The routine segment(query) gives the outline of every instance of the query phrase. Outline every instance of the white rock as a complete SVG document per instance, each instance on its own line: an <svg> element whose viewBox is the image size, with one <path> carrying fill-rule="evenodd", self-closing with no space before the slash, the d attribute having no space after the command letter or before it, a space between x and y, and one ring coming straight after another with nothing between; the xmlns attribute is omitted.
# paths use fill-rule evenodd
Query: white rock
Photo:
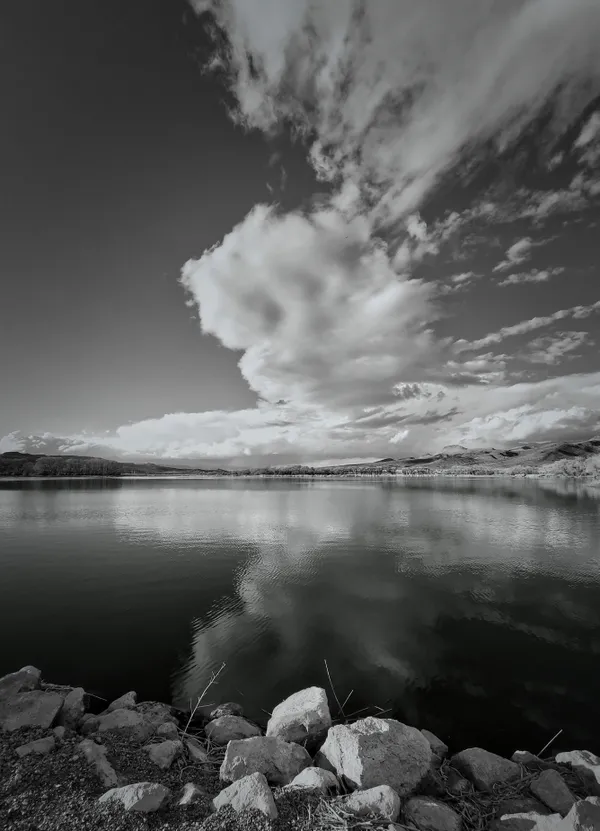
<svg viewBox="0 0 600 831"><path fill-rule="evenodd" d="M205 792L198 786L194 783L186 783L183 787L182 793L177 803L178 807L182 807L194 804L206 798Z"/></svg>
<svg viewBox="0 0 600 831"><path fill-rule="evenodd" d="M293 694L275 707L267 726L266 735L270 737L277 737L289 742L303 743L307 738L316 741L324 737L331 726L332 722L325 690L319 687L310 687Z"/></svg>
<svg viewBox="0 0 600 831"><path fill-rule="evenodd" d="M167 739L176 740L179 738L179 734L177 726L172 722L166 722L159 725L156 731L156 735L162 738Z"/></svg>
<svg viewBox="0 0 600 831"><path fill-rule="evenodd" d="M393 788L387 785L381 785L364 790L357 791L350 795L341 799L339 803L344 810L357 816L373 815L379 818L394 821L398 818L400 807L400 798Z"/></svg>
<svg viewBox="0 0 600 831"><path fill-rule="evenodd" d="M229 742L220 771L222 781L233 782L253 773L261 772L270 783L281 785L289 784L299 772L312 764L312 759L306 750L298 744L286 742L278 738L263 736Z"/></svg>
<svg viewBox="0 0 600 831"><path fill-rule="evenodd" d="M199 742L195 738L190 738L185 741L186 748L190 757L194 762L202 763L206 763L210 760L208 754Z"/></svg>
<svg viewBox="0 0 600 831"><path fill-rule="evenodd" d="M27 727L40 727L48 729L53 726L63 705L63 697L56 693L37 690L21 693L3 701L0 710L0 726L7 731L12 731Z"/></svg>
<svg viewBox="0 0 600 831"><path fill-rule="evenodd" d="M136 707L137 703L137 693L134 691L129 691L113 701L108 706L106 712L111 712L118 709L132 709Z"/></svg>
<svg viewBox="0 0 600 831"><path fill-rule="evenodd" d="M338 725L331 728L317 758L319 766L330 767L353 788L363 789L385 784L390 786L402 797L414 791L428 773L432 760L432 752L429 743L420 731L395 720L369 717L348 725Z"/></svg>
<svg viewBox="0 0 600 831"><path fill-rule="evenodd" d="M558 827L558 831L600 831L600 807L593 797L576 802Z"/></svg>
<svg viewBox="0 0 600 831"><path fill-rule="evenodd" d="M241 717L229 715L226 715L211 721L205 726L205 734L212 742L218 745L225 745L230 741L243 739L261 735L260 728Z"/></svg>
<svg viewBox="0 0 600 831"><path fill-rule="evenodd" d="M41 738L20 746L16 748L16 753L21 757L32 754L44 755L54 750L56 745L56 740L54 736L50 736Z"/></svg>
<svg viewBox="0 0 600 831"><path fill-rule="evenodd" d="M212 803L214 810L217 811L228 804L238 813L245 810L252 809L260 811L271 819L275 819L277 815L277 810L272 794L265 777L262 773L257 772L239 779L219 793Z"/></svg>
<svg viewBox="0 0 600 831"><path fill-rule="evenodd" d="M600 796L600 757L586 750L578 750L576 751L564 752L556 755L555 759L556 763L568 765L579 771L595 795Z"/></svg>
<svg viewBox="0 0 600 831"><path fill-rule="evenodd" d="M118 787L119 781L117 774L109 762L107 758L106 748L89 739L85 739L78 744L78 748L88 763L94 767L96 773L105 787Z"/></svg>
<svg viewBox="0 0 600 831"><path fill-rule="evenodd" d="M333 790L335 791L339 790L339 783L335 775L330 771L317 767L307 767L296 776L288 785L284 786L284 790L291 789L316 790L324 794L326 794Z"/></svg>
<svg viewBox="0 0 600 831"><path fill-rule="evenodd" d="M79 725L86 711L87 695L85 691L82 687L77 687L70 691L64 700L62 708L58 718L59 725L63 726L67 726L74 729Z"/></svg>
<svg viewBox="0 0 600 831"><path fill-rule="evenodd" d="M100 804L118 803L127 811L137 811L146 813L155 811L162 807L164 803L170 799L171 791L166 787L156 782L141 782L109 790L98 799Z"/></svg>
<svg viewBox="0 0 600 831"><path fill-rule="evenodd" d="M181 741L177 740L167 740L159 743L149 745L144 748L147 752L152 762L162 769L165 770L169 768L173 762L183 751L183 745Z"/></svg>
<svg viewBox="0 0 600 831"><path fill-rule="evenodd" d="M152 723L148 722L142 714L130 709L117 709L101 717L97 721L97 732L101 733L108 732L123 733L131 735L139 741L144 741L155 731L155 727ZM85 722L84 731L87 732L89 722Z"/></svg>
<svg viewBox="0 0 600 831"><path fill-rule="evenodd" d="M0 678L0 700L10 698L20 693L39 689L41 678L41 671L33 666L28 665L15 672L6 675Z"/></svg>

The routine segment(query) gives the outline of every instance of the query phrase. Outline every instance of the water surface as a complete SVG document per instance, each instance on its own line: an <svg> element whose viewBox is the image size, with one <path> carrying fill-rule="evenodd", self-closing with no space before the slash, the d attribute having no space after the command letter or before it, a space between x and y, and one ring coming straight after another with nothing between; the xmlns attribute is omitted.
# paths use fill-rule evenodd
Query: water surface
<svg viewBox="0 0 600 831"><path fill-rule="evenodd" d="M406 722L433 730L457 748L475 744L507 754L520 747L537 752L562 727L556 750L581 747L600 752L600 491L572 481L468 479L366 480L89 480L1 480L0 484L0 675L28 663L42 667L45 677L59 683L79 684L110 699L131 688L141 695L185 706L204 687L213 671L226 664L211 700L240 700L249 716L261 721L280 699L306 685L328 685L325 658L341 702L351 693L345 712L377 707Z"/></svg>

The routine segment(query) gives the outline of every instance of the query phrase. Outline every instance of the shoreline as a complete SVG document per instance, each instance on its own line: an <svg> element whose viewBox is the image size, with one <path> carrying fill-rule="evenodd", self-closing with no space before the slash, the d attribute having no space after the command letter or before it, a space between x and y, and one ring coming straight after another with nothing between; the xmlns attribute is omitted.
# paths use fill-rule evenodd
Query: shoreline
<svg viewBox="0 0 600 831"><path fill-rule="evenodd" d="M201 695L188 713L161 702L139 701L133 690L109 703L78 688L44 682L39 669L27 666L0 679L0 826L7 831L69 831L77 829L212 831L337 831L355 829L403 829L455 831L516 831L573 831L580 827L600 828L600 758L587 750L542 756L559 734L553 737L538 755L517 750L509 760L480 748L455 749L427 730L373 715L354 719L332 718L331 699L323 688L311 687L292 694L273 709L266 728L246 719L239 703L203 705ZM217 681L214 674L203 694Z"/></svg>
<svg viewBox="0 0 600 831"><path fill-rule="evenodd" d="M311 474L295 474L275 473L253 474L160 474L84 475L20 476L0 476L0 482L23 481L86 480L151 480L158 479L181 480L197 479L201 480L290 479L313 480L386 479L439 478L484 479L508 478L513 479L558 479L585 483L600 487L600 481L594 473L574 476L564 473L548 472L508 472L504 471L475 473L441 471L412 473L399 471L391 473Z"/></svg>

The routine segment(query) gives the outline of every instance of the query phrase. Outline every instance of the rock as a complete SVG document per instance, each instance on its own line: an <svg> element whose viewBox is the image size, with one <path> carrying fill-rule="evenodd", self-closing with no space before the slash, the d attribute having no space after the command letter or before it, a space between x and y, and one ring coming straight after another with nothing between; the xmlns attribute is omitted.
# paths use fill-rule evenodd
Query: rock
<svg viewBox="0 0 600 831"><path fill-rule="evenodd" d="M7 731L12 731L26 727L41 727L47 730L53 726L63 705L63 697L56 693L46 692L38 690L21 693L7 700L3 701L0 713L0 726Z"/></svg>
<svg viewBox="0 0 600 831"><path fill-rule="evenodd" d="M434 755L438 756L442 760L448 755L449 749L447 745L431 732L425 729L424 728L421 732L428 742Z"/></svg>
<svg viewBox="0 0 600 831"><path fill-rule="evenodd" d="M78 749L84 757L87 762L94 768L95 772L104 786L112 788L119 785L119 779L117 774L110 763L107 758L106 748L89 739L85 739L78 744Z"/></svg>
<svg viewBox="0 0 600 831"><path fill-rule="evenodd" d="M264 774L257 772L238 779L222 791L213 799L212 804L215 811L229 804L237 813L250 809L254 809L261 812L271 819L277 818L277 809L270 789Z"/></svg>
<svg viewBox="0 0 600 831"><path fill-rule="evenodd" d="M8 699L23 692L27 692L40 689L41 671L33 666L28 665L13 673L8 674L0 678L0 700Z"/></svg>
<svg viewBox="0 0 600 831"><path fill-rule="evenodd" d="M210 719L213 720L226 716L243 716L243 708L240 704L233 702L228 702L220 705L212 711L210 713Z"/></svg>
<svg viewBox="0 0 600 831"><path fill-rule="evenodd" d="M562 821L560 814L543 815L532 812L505 815L499 819L493 821L489 826L489 831L561 831L560 824Z"/></svg>
<svg viewBox="0 0 600 831"><path fill-rule="evenodd" d="M185 741L185 746L191 759L195 762L202 763L206 763L210 760L208 754L196 739L190 738Z"/></svg>
<svg viewBox="0 0 600 831"><path fill-rule="evenodd" d="M499 803L496 814L498 818L506 814L527 813L538 813L542 815L547 815L552 812L544 805L536 799L526 796L507 798Z"/></svg>
<svg viewBox="0 0 600 831"><path fill-rule="evenodd" d="M47 736L20 746L15 749L18 756L23 757L30 754L44 755L54 750L56 745L56 740L54 736Z"/></svg>
<svg viewBox="0 0 600 831"><path fill-rule="evenodd" d="M147 752L152 762L162 769L167 770L173 762L183 751L183 745L181 741L177 740L167 740L159 743L149 745L144 748Z"/></svg>
<svg viewBox="0 0 600 831"><path fill-rule="evenodd" d="M171 722L178 726L178 719L173 715L172 708L161 702L148 701L137 705L134 711L143 717L145 721L153 725L155 729L162 724L167 722Z"/></svg>
<svg viewBox="0 0 600 831"><path fill-rule="evenodd" d="M385 784L363 790L357 791L339 800L338 804L346 811L356 816L374 816L381 819L395 821L398 817L400 810L400 798L393 788Z"/></svg>
<svg viewBox="0 0 600 831"><path fill-rule="evenodd" d="M439 801L422 797L413 797L406 802L403 811L405 822L413 824L422 831L460 831L462 823L459 815L447 805Z"/></svg>
<svg viewBox="0 0 600 831"><path fill-rule="evenodd" d="M318 767L307 767L296 776L284 789L316 790L323 794L327 794L332 791L339 791L339 783L335 775L331 772Z"/></svg>
<svg viewBox="0 0 600 831"><path fill-rule="evenodd" d="M317 687L311 687L295 693L276 706L267 725L266 735L270 737L277 737L289 742L303 743L307 739L316 743L324 738L332 724L326 693L324 689Z"/></svg>
<svg viewBox="0 0 600 831"><path fill-rule="evenodd" d="M558 831L600 831L600 806L592 799L587 799L576 802L562 821L559 827Z"/></svg>
<svg viewBox="0 0 600 831"><path fill-rule="evenodd" d="M134 691L129 691L113 701L109 704L105 712L111 712L118 709L134 709L137 705L137 693Z"/></svg>
<svg viewBox="0 0 600 831"><path fill-rule="evenodd" d="M181 795L177 802L178 807L183 807L195 804L206 799L207 795L204 790L194 783L186 783L183 787Z"/></svg>
<svg viewBox="0 0 600 831"><path fill-rule="evenodd" d="M369 717L348 725L338 725L331 728L318 756L320 766L329 767L351 787L357 789L365 789L380 785L389 785L401 796L406 796L416 789L429 771L432 759L432 753L429 743L420 731L394 720ZM329 764L323 766L322 759Z"/></svg>
<svg viewBox="0 0 600 831"><path fill-rule="evenodd" d="M425 776L416 789L416 793L420 795L426 795L430 797L443 797L448 789L446 781L440 775L436 766L432 762L432 767L426 772Z"/></svg>
<svg viewBox="0 0 600 831"><path fill-rule="evenodd" d="M550 765L548 762L541 759L537 756L527 751L515 751L512 756L511 760L524 766L531 769L542 768L548 769Z"/></svg>
<svg viewBox="0 0 600 831"><path fill-rule="evenodd" d="M449 768L446 779L446 786L449 792L454 795L457 796L467 793L472 789L472 784L456 770L452 768Z"/></svg>
<svg viewBox="0 0 600 831"><path fill-rule="evenodd" d="M251 773L262 773L270 783L280 785L289 784L297 774L307 767L311 766L312 760L307 751L298 744L286 742L278 738L263 736L229 742L220 770L220 776L223 781L234 782Z"/></svg>
<svg viewBox="0 0 600 831"><path fill-rule="evenodd" d="M171 722L166 722L159 725L156 731L156 735L164 739L179 740L179 732L177 727L175 723Z"/></svg>
<svg viewBox="0 0 600 831"><path fill-rule="evenodd" d="M558 753L555 758L556 763L568 765L578 771L584 780L591 795L600 796L600 757L585 750L574 751Z"/></svg>
<svg viewBox="0 0 600 831"><path fill-rule="evenodd" d="M64 740L66 733L66 728L63 726L58 726L54 728L53 727L53 732L56 738L60 741Z"/></svg>
<svg viewBox="0 0 600 831"><path fill-rule="evenodd" d="M533 780L530 784L530 791L554 813L559 813L563 816L567 815L575 802L575 798L559 773L554 770L546 770Z"/></svg>
<svg viewBox="0 0 600 831"><path fill-rule="evenodd" d="M229 741L243 739L261 735L260 728L241 717L235 716L222 716L210 722L205 726L205 734L211 741L218 745L226 745Z"/></svg>
<svg viewBox="0 0 600 831"><path fill-rule="evenodd" d="M142 714L130 709L118 709L99 717L97 725L97 732L102 733L109 732L129 734L140 742L147 740L155 731L155 726L146 720ZM84 725L84 732L88 732L88 725L90 722L86 721Z"/></svg>
<svg viewBox="0 0 600 831"><path fill-rule="evenodd" d="M482 791L490 791L495 784L503 784L519 776L521 769L516 763L480 748L475 747L462 751L451 758L452 764Z"/></svg>
<svg viewBox="0 0 600 831"><path fill-rule="evenodd" d="M58 720L59 725L76 729L79 725L86 711L87 705L87 695L85 691L82 687L77 687L70 691L64 700L62 709L59 715Z"/></svg>
<svg viewBox="0 0 600 831"><path fill-rule="evenodd" d="M99 798L99 804L119 804L127 811L137 811L146 813L153 812L161 808L171 798L171 791L166 787L156 782L141 782L109 790Z"/></svg>
<svg viewBox="0 0 600 831"><path fill-rule="evenodd" d="M87 713L82 718L79 727L79 732L85 735L90 735L98 730L98 728L100 721L101 716L97 716Z"/></svg>

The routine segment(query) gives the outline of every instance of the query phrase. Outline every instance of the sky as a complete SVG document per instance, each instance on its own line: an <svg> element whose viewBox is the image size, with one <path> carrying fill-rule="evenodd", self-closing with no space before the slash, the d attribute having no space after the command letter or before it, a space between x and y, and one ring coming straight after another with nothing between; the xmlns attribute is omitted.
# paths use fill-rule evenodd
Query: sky
<svg viewBox="0 0 600 831"><path fill-rule="evenodd" d="M57 0L56 4L10 4L0 12L2 129L0 133L0 281L0 451L97 455L116 459L227 466L407 457L452 446L507 447L526 442L585 439L600 433L599 285L600 159L600 8L597 0L424 0L191 0Z"/></svg>

